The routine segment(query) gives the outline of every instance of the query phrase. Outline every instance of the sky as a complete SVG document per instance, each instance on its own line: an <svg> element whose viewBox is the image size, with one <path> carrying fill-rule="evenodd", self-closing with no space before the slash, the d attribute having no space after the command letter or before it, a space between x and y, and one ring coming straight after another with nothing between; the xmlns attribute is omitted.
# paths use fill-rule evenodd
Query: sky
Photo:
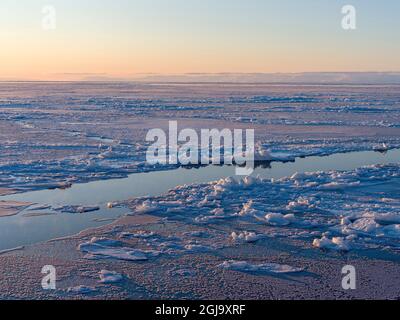
<svg viewBox="0 0 400 320"><path fill-rule="evenodd" d="M67 79L74 76L80 77L91 76L129 77L136 74L229 73L272 73L368 71L400 71L400 1L394 0L185 0L0 0L0 79ZM350 4L356 8L357 30L344 30L341 26L342 6ZM43 6L52 5L56 11L55 29L43 29Z"/></svg>

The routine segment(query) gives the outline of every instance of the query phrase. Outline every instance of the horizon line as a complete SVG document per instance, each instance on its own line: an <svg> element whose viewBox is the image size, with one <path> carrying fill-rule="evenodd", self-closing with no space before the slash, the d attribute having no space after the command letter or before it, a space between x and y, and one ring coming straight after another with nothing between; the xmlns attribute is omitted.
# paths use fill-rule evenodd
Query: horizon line
<svg viewBox="0 0 400 320"><path fill-rule="evenodd" d="M304 72L220 72L216 73L198 72L176 73L143 73L116 75L104 73L55 73L40 77L35 78L21 77L0 77L0 83L23 82L140 82L144 83L148 82L153 83L244 83L297 84L301 83L306 84L400 84L400 71L306 71Z"/></svg>

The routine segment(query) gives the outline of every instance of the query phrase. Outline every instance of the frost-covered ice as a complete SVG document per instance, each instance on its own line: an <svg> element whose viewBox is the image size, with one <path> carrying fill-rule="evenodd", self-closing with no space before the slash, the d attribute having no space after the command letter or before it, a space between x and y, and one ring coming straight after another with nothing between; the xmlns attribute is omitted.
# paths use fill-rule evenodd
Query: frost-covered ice
<svg viewBox="0 0 400 320"><path fill-rule="evenodd" d="M139 205L135 208L135 212L144 214L145 213L151 213L157 210L157 206L153 204L149 201L145 201Z"/></svg>
<svg viewBox="0 0 400 320"><path fill-rule="evenodd" d="M78 285L80 286L72 287L68 288L67 291L67 292L71 294L82 295L90 294L96 292L96 288L82 285Z"/></svg>
<svg viewBox="0 0 400 320"><path fill-rule="evenodd" d="M121 238L149 238L154 236L155 234L154 232L138 231L134 233L124 232L123 231L120 235Z"/></svg>
<svg viewBox="0 0 400 320"><path fill-rule="evenodd" d="M279 213L270 213L265 216L265 218L266 222L271 225L274 226L284 226L289 225L294 218L294 215L291 214L283 215Z"/></svg>
<svg viewBox="0 0 400 320"><path fill-rule="evenodd" d="M264 238L266 236L261 234L257 234L254 232L243 231L245 232L235 233L237 232L232 232L231 237L234 241L243 241L251 243L259 240Z"/></svg>
<svg viewBox="0 0 400 320"><path fill-rule="evenodd" d="M224 269L237 271L246 272L274 273L279 274L296 273L304 271L304 269L290 266L272 263L253 264L245 261L226 261L218 266Z"/></svg>
<svg viewBox="0 0 400 320"><path fill-rule="evenodd" d="M22 246L18 247L17 247L4 250L0 250L0 255L6 254L11 252L23 250L25 248Z"/></svg>
<svg viewBox="0 0 400 320"><path fill-rule="evenodd" d="M52 209L63 213L86 213L100 210L101 209L97 206L86 206L72 205L68 205L70 206L66 206L56 207Z"/></svg>
<svg viewBox="0 0 400 320"><path fill-rule="evenodd" d="M199 244L189 244L185 246L185 248L187 253L195 253L208 252L214 250L211 247Z"/></svg>
<svg viewBox="0 0 400 320"><path fill-rule="evenodd" d="M398 86L352 86L346 87L324 86L284 86L232 84L228 87L221 85L152 85L128 83L113 84L95 83L2 83L0 87L0 147L2 151L0 159L0 188L21 192L28 190L55 188L68 188L74 183L105 179L126 177L129 173L168 169L174 166L149 166L144 159L148 144L144 141L146 133L150 128L167 127L166 119L181 119L181 126L197 129L207 127L225 128L250 127L256 128L257 155L262 161L274 160L289 161L301 156L324 155L351 151L372 150L385 144L385 150L399 147L400 110Z"/></svg>
<svg viewBox="0 0 400 320"><path fill-rule="evenodd" d="M100 282L104 284L109 284L121 282L123 280L123 276L115 271L101 270L99 273L100 278Z"/></svg>
<svg viewBox="0 0 400 320"><path fill-rule="evenodd" d="M17 214L23 210L31 206L33 204L31 203L15 201L0 201L0 218L3 217L12 216Z"/></svg>
<svg viewBox="0 0 400 320"><path fill-rule="evenodd" d="M215 181L178 186L160 196L147 196L115 203L113 198L105 196L101 201L73 201L56 206L47 199L41 204L25 204L19 208L0 202L0 215L7 219L24 208L31 212L33 219L45 219L46 212L82 213L127 205L132 212L107 230L87 231L73 239L62 238L37 251L30 247L21 251L3 251L0 258L2 269L13 259L20 270L31 262L43 265L49 263L48 251L57 256L53 264L69 261L70 276L75 281L67 281L64 287L70 294L115 294L116 287L97 283L111 284L124 280L139 284L133 289L121 289L120 296L171 298L166 294L175 291L175 298L199 296L217 298L223 296L277 298L286 289L292 296L298 292L305 296L314 290L304 291L304 287L292 287L293 283L272 282L271 274L299 273L312 265L319 276L298 281L307 287L323 286L316 294L321 298L327 287L341 289L336 282L327 283L325 279L344 265L341 258L351 256L364 249L398 251L400 243L400 166L397 161L391 165L375 165L352 170L327 168L315 169L310 161L310 172L288 173L287 177L271 179L252 177L242 179L228 178ZM398 86L341 86L217 85L169 85L126 83L1 83L0 91L0 195L45 189L66 189L79 183L125 177L129 174L174 169L176 165L152 166L145 161L147 146L145 136L149 129L159 128L167 129L168 119L178 119L181 128L254 128L256 133L256 164L266 169L272 161L288 162L304 157L329 155L354 151L372 150L383 153L400 146L400 95ZM129 220L150 218L155 220L148 229L143 220L133 226ZM91 215L58 215L80 220ZM91 279L96 287L87 286L67 287L81 283L88 284ZM176 277L184 277L185 282L176 286ZM29 254L33 257L27 264L23 259ZM21 271L18 279L32 273ZM28 291L23 286L21 296L26 297ZM342 297L344 293L339 290L333 298ZM327 261L309 260L307 255ZM390 297L398 298L398 287ZM0 291L9 292L6 282ZM368 265L373 270L376 260ZM146 291L136 296L141 287ZM132 189L141 188L138 182Z"/></svg>

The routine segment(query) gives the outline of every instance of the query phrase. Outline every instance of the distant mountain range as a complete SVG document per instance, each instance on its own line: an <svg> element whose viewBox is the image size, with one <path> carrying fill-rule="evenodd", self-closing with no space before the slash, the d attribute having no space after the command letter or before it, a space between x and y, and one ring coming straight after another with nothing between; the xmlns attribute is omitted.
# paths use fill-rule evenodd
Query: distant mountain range
<svg viewBox="0 0 400 320"><path fill-rule="evenodd" d="M82 80L91 81L123 81L125 80L147 82L178 83L205 83L209 82L214 83L270 83L309 84L400 84L400 72L311 72L309 73L216 73L212 74L204 73L172 74L168 75L152 74L143 74L130 77L113 77L93 75L84 77Z"/></svg>
<svg viewBox="0 0 400 320"><path fill-rule="evenodd" d="M132 75L116 76L105 74L87 74L83 73L71 74L70 73L49 75L49 80L60 81L60 80L67 81L130 81L146 82L173 83L254 83L299 84L400 84L400 72L306 72L304 73L212 73L214 74L204 73L170 74L138 74ZM0 78L0 81L19 81L16 79L10 79Z"/></svg>

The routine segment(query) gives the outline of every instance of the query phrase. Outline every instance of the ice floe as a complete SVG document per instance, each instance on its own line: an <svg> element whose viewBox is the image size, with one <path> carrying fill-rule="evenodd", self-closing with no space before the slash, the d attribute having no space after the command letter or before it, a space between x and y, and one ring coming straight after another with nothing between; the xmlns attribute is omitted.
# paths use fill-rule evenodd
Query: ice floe
<svg viewBox="0 0 400 320"><path fill-rule="evenodd" d="M0 162L0 186L17 192L53 188L67 188L74 183L115 178L123 178L132 173L171 169L175 166L150 166L145 160L146 145L142 140L142 124L137 126L138 118L144 125L157 120L153 117L187 119L199 126L209 119L229 124L250 124L263 128L271 124L276 131L264 135L263 130L258 130L256 161L294 161L297 157L322 156L353 151L375 150L381 153L400 146L400 139L387 128L400 128L400 111L397 93L380 89L376 91L369 88L329 89L328 95L319 88L304 92L287 92L287 87L267 94L243 91L244 87L236 93L215 94L211 92L204 96L189 97L189 93L181 85L176 93L160 98L143 98L141 93L135 98L122 94L120 89L102 84L90 93L79 93L69 84L59 84L60 92L70 92L72 97L48 96L45 89L24 87L21 97L11 97L0 101L2 109L1 117L4 138L0 143L2 154ZM398 217L400 202L394 190L398 189L399 165L371 166L349 171L318 171L299 173L275 180L251 178L239 180L229 178L206 184L180 187L161 197L129 201L134 213L155 214L167 219L176 219L195 224L219 224L226 227L224 238L234 230L238 230L236 223L247 223L243 228L254 231L260 224L269 237L319 237L327 231L332 232L328 240L335 236L360 245L365 245L364 238L378 246L398 247ZM88 212L96 208L79 205L58 208L58 212L79 213ZM122 250L124 243L117 246L104 242L91 243L99 250ZM0 216L16 215L20 210L2 207ZM184 247L180 241L163 241L165 247L173 248ZM152 239L142 235L136 235L139 242ZM208 239L199 239L203 246ZM22 130L10 130L17 125ZM360 129L369 134L358 134ZM356 91L349 95L348 89Z"/></svg>
<svg viewBox="0 0 400 320"><path fill-rule="evenodd" d="M18 247L13 248L2 250L0 250L0 255L6 254L11 252L24 250L24 246L20 246Z"/></svg>
<svg viewBox="0 0 400 320"><path fill-rule="evenodd" d="M86 242L79 245L78 249L86 254L85 258L92 259L107 259L107 258L120 260L133 261L145 261L152 257L159 256L160 252L152 250L147 250L135 249L127 247L123 247L121 243L118 241L102 238L93 238L88 242Z"/></svg>
<svg viewBox="0 0 400 320"><path fill-rule="evenodd" d="M147 200L142 203L135 208L135 212L143 214L150 213L151 213L157 210L158 209L157 205L156 205L150 201Z"/></svg>
<svg viewBox="0 0 400 320"><path fill-rule="evenodd" d="M51 208L54 210L63 213L87 213L97 211L101 209L97 206L88 206L71 205L67 206L63 206Z"/></svg>
<svg viewBox="0 0 400 320"><path fill-rule="evenodd" d="M236 233L237 232L232 232L231 237L233 241L242 241L250 243L255 242L256 242L261 239L265 238L265 235L261 234L256 234L255 232L251 232L245 231L244 232Z"/></svg>
<svg viewBox="0 0 400 320"><path fill-rule="evenodd" d="M73 294L80 295L84 295L93 293L97 291L96 288L88 286L80 285L79 286L73 287L69 287L67 290L68 293Z"/></svg>
<svg viewBox="0 0 400 320"><path fill-rule="evenodd" d="M129 232L122 232L120 235L121 238L140 238L144 239L149 238L155 236L155 233L153 232L142 231L138 231L136 232L131 233Z"/></svg>
<svg viewBox="0 0 400 320"><path fill-rule="evenodd" d="M313 244L313 246L318 248L325 249L340 251L349 251L350 249L350 244L344 239L340 237L334 237L330 239L324 236L320 239L314 239Z"/></svg>
<svg viewBox="0 0 400 320"><path fill-rule="evenodd" d="M240 216L254 215L259 213L261 212L254 207L254 202L253 200L249 200L247 203L243 204L243 208L242 209L239 213L239 217Z"/></svg>
<svg viewBox="0 0 400 320"><path fill-rule="evenodd" d="M23 210L31 206L32 204L33 203L14 201L0 201L0 217L4 217L16 215L17 214Z"/></svg>
<svg viewBox="0 0 400 320"><path fill-rule="evenodd" d="M186 252L189 253L206 253L214 250L214 249L208 246L203 245L199 244L187 244L189 245L185 245Z"/></svg>
<svg viewBox="0 0 400 320"><path fill-rule="evenodd" d="M132 200L127 203L131 207L136 208L145 202L152 207L157 207L157 215L171 219L171 213L166 203L173 202L176 208L184 210L185 215L174 215L173 219L179 219L197 224L224 224L229 225L244 221L249 227L263 224L269 227L265 232L269 237L278 236L300 239L315 238L315 247L333 250L347 251L356 248L367 248L372 245L397 247L396 240L400 238L398 233L400 202L390 191L395 186L400 175L400 164L374 165L347 171L321 171L300 173L278 179L254 178L235 179L229 178L198 185L184 185L171 190L163 196ZM375 193L374 188L387 184L387 192ZM244 232L231 236L235 239L247 239ZM326 232L331 232L328 236L322 237Z"/></svg>
<svg viewBox="0 0 400 320"><path fill-rule="evenodd" d="M273 226L285 226L290 224L293 219L294 216L292 215L283 215L279 213L270 213L265 216L265 221L269 224Z"/></svg>
<svg viewBox="0 0 400 320"><path fill-rule="evenodd" d="M377 223L381 225L400 224L400 213L384 213L380 214L376 214L374 215L374 219Z"/></svg>

